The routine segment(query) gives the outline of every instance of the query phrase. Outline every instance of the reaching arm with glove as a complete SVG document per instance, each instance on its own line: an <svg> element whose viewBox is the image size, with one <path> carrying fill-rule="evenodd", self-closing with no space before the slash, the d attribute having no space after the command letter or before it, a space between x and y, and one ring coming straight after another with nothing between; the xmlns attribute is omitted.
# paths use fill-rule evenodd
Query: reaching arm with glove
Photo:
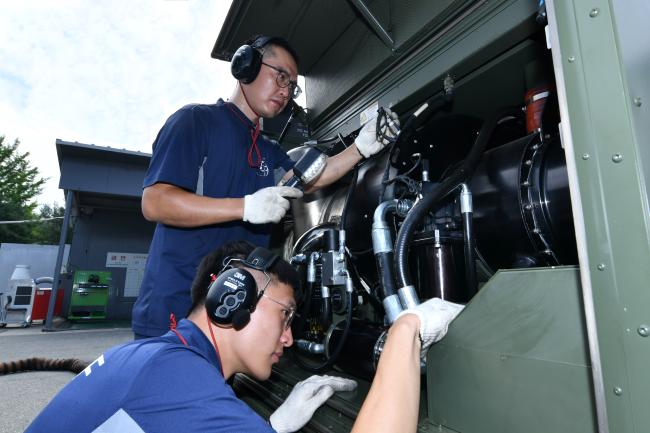
<svg viewBox="0 0 650 433"><path fill-rule="evenodd" d="M164 183L157 183L144 189L142 199L142 208L143 214L147 220L179 227L195 227L232 221L243 220L256 224L260 224L279 221L289 208L289 202L286 198L298 198L302 196L302 192L298 189L287 187L270 187L264 188L242 198L215 198L200 196L173 185Z"/></svg>
<svg viewBox="0 0 650 433"><path fill-rule="evenodd" d="M315 181L309 184L305 191L312 192L333 183L342 177L347 173L361 160L372 156L379 152L390 143L390 140L396 136L398 132L399 122L398 116L390 110L385 109L386 116L381 117L379 121L379 125L376 119L372 119L363 126L353 144L341 152L327 159L327 165L321 174L317 177ZM292 173L291 171L285 176L285 180L291 177ZM376 128L379 126L379 132Z"/></svg>
<svg viewBox="0 0 650 433"><path fill-rule="evenodd" d="M415 308L403 311L390 328L370 390L364 402L353 427L352 433L403 432L415 432L417 428L420 385L420 360L425 354L430 345L440 340L446 335L449 325L462 310L464 306L434 298L419 305ZM353 391L356 387L356 382L348 379L329 376L312 376L296 385L286 400L270 417L271 426L279 433L287 433L297 431L309 422L315 411L337 391Z"/></svg>
<svg viewBox="0 0 650 433"><path fill-rule="evenodd" d="M444 337L450 324L464 307L434 297L412 309L406 310L400 314L389 330L388 337L384 346L373 382L352 430L353 433L380 432L415 432L417 428L420 385L420 358L431 345Z"/></svg>
<svg viewBox="0 0 650 433"><path fill-rule="evenodd" d="M288 433L297 431L307 424L316 410L322 405L337 391L351 391L355 389L357 385L355 381L343 378L330 376L320 376L314 375L307 379L296 384L290 394L282 405L271 415L270 420L271 425L277 433Z"/></svg>

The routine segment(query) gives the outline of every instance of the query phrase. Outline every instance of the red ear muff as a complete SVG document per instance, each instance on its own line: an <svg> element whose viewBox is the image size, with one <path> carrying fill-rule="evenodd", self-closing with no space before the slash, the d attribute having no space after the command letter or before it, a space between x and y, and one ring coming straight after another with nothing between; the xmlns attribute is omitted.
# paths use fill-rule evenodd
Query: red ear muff
<svg viewBox="0 0 650 433"><path fill-rule="evenodd" d="M209 317L214 323L221 325L231 325L237 329L241 329L247 324L250 319L250 311L254 308L257 298L257 287L256 282L251 273L244 269L238 268L232 268L221 272L217 278L211 283L208 292L205 302L205 307Z"/></svg>

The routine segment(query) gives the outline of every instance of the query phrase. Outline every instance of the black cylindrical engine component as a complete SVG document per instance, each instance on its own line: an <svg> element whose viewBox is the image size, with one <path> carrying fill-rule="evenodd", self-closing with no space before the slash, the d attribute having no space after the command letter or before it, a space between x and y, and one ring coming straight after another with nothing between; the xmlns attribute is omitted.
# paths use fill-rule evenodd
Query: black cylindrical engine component
<svg viewBox="0 0 650 433"><path fill-rule="evenodd" d="M474 221L477 247L492 269L577 264L577 256L567 172L564 154L559 138L543 139L536 133L492 149L484 154L471 182L474 204Z"/></svg>
<svg viewBox="0 0 650 433"><path fill-rule="evenodd" d="M332 229L328 229L324 231L324 235L325 251L338 251L339 247L339 231Z"/></svg>
<svg viewBox="0 0 650 433"><path fill-rule="evenodd" d="M435 297L458 303L465 303L469 301L474 293L470 293L466 286L465 277L464 251L462 238L460 232L451 237L449 232L442 230L438 239L433 232L424 232L418 235L418 240L412 248L411 272L417 277L416 283L419 290L419 294L422 299L427 299Z"/></svg>
<svg viewBox="0 0 650 433"><path fill-rule="evenodd" d="M373 378L378 357L382 348L377 346L381 334L385 331L385 327L376 324L372 324L355 318L353 319L349 328L346 340L336 362L336 366L340 368L347 373L363 378L369 381ZM338 344L342 335L346 322L342 321L330 329L326 338L325 345L326 353L331 353Z"/></svg>

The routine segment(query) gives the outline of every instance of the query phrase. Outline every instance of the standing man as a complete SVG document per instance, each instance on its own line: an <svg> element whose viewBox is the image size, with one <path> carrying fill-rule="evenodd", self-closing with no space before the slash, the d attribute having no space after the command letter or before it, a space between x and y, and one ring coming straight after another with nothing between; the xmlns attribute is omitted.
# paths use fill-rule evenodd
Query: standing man
<svg viewBox="0 0 650 433"><path fill-rule="evenodd" d="M287 198L299 198L303 193L295 188L274 186L274 172L277 167L289 171L294 164L277 143L266 140L260 133L260 118L272 118L281 113L290 99L298 96L301 91L297 84L297 54L283 38L260 36L239 48L232 58L231 70L238 82L229 101L208 105L196 104L185 106L171 116L160 131L153 145L153 155L143 184L142 209L146 220L157 222L139 295L133 309L132 326L136 338L159 336L168 331L170 314L183 318L190 307L190 295L187 290L201 258L216 247L233 240L246 240L260 246L268 246L270 223L277 223L290 207ZM335 182L363 158L378 153L388 142L384 140L378 141L375 122L370 122L364 126L353 145L328 160L326 168L309 188L313 190Z"/></svg>

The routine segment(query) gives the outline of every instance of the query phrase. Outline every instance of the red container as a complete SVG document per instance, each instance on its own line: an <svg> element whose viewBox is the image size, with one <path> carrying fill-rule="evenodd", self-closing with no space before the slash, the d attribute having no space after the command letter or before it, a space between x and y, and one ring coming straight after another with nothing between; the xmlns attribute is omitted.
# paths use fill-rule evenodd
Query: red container
<svg viewBox="0 0 650 433"><path fill-rule="evenodd" d="M47 315L52 288L36 288L32 312L32 320L45 320ZM54 315L60 315L64 296L63 288L59 288L57 292L57 297L54 310Z"/></svg>

